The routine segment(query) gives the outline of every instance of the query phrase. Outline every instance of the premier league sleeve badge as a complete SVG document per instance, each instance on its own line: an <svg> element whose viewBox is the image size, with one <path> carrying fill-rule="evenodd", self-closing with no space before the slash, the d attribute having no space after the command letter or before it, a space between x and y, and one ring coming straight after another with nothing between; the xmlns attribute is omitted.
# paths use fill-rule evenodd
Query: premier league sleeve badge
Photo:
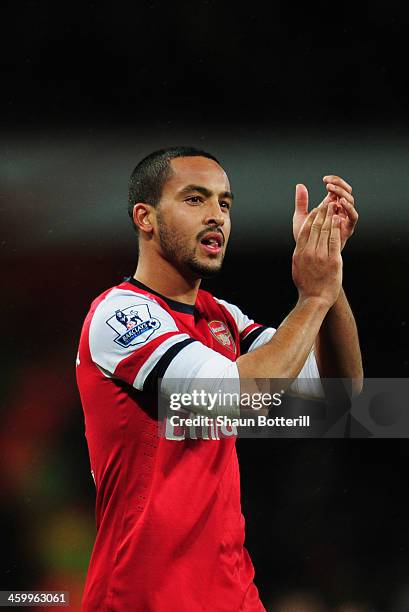
<svg viewBox="0 0 409 612"><path fill-rule="evenodd" d="M107 325L113 329L117 335L114 341L123 348L139 345L145 343L161 325L159 320L151 316L149 308L147 304L138 304L123 309L119 309L106 321Z"/></svg>

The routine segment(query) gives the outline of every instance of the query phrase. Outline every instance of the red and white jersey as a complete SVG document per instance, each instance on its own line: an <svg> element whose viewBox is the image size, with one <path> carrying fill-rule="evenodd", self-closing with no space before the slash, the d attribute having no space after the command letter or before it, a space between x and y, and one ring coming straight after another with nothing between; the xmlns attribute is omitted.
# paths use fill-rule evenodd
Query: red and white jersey
<svg viewBox="0 0 409 612"><path fill-rule="evenodd" d="M216 440L190 439L179 435L159 438L155 394L158 378L162 378L165 385L175 379L214 379L218 388L226 381L239 381L236 359L243 353L252 350L270 339L276 330L255 323L234 306L200 289L195 305L191 306L165 298L132 278L98 296L92 304L83 326L77 360L77 380L85 415L86 435L97 494L96 503L97 535L88 572L83 601L83 610L153 612L245 611L258 612L264 610L253 582L254 570L244 544L244 519L241 512L239 474L234 435ZM303 376L318 377L315 360L311 355L304 369Z"/></svg>

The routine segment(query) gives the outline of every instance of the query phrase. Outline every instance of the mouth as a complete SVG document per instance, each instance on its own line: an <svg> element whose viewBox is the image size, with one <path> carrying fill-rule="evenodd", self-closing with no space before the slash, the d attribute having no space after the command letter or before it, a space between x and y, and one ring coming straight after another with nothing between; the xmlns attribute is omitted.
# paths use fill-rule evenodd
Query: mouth
<svg viewBox="0 0 409 612"><path fill-rule="evenodd" d="M200 243L204 251L208 254L217 254L221 251L224 240L222 234L217 232L207 233L201 240Z"/></svg>

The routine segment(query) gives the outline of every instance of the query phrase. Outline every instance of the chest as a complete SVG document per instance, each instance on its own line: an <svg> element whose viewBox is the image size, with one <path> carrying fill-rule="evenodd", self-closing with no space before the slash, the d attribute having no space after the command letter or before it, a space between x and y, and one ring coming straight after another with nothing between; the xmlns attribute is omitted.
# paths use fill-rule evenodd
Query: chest
<svg viewBox="0 0 409 612"><path fill-rule="evenodd" d="M212 308L202 308L196 309L194 315L187 315L181 316L178 322L178 326L181 332L188 334L204 344L208 347L233 361L237 359L239 355L239 335L237 327L233 319L223 312L221 308L216 306Z"/></svg>

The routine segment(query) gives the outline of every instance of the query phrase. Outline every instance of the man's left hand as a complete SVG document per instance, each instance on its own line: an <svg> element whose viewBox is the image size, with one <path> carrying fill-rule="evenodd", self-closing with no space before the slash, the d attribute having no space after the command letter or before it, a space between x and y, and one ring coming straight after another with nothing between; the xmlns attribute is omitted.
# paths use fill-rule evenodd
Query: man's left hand
<svg viewBox="0 0 409 612"><path fill-rule="evenodd" d="M322 178L328 192L326 198L321 202L320 206L325 203L330 202L336 202L338 206L334 212L341 217L341 251L346 242L353 233L358 219L358 214L355 208L354 198L352 194L352 187L344 180L337 176L329 175ZM308 191L304 184L298 184L296 187L295 200L295 210L293 218L293 229L294 239L297 240L298 235L309 213L308 206Z"/></svg>

